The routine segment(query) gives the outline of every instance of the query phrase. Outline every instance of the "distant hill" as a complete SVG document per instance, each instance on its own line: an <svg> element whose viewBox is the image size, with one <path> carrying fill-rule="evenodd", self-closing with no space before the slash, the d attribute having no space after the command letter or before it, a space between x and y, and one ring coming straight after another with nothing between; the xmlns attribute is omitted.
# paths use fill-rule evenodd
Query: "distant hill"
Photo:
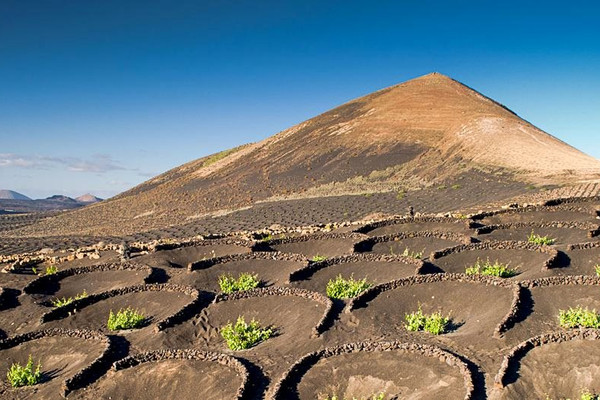
<svg viewBox="0 0 600 400"><path fill-rule="evenodd" d="M75 200L81 203L88 203L86 204L96 203L104 200L91 194L87 193L88 194L85 194L76 198Z"/></svg>
<svg viewBox="0 0 600 400"><path fill-rule="evenodd" d="M33 199L13 191L3 189L0 193L0 213L4 214L17 212L22 213L68 210L78 208L95 203L102 200L90 194L82 195L76 199L62 195L53 195L43 199Z"/></svg>
<svg viewBox="0 0 600 400"><path fill-rule="evenodd" d="M78 203L78 201L70 197L62 195L52 195L54 196L47 197L46 200L57 201L55 202L74 203Z"/></svg>
<svg viewBox="0 0 600 400"><path fill-rule="evenodd" d="M32 200L32 199L24 195L14 191L10 190L0 190L0 199L13 200Z"/></svg>
<svg viewBox="0 0 600 400"><path fill-rule="evenodd" d="M537 185L570 184L600 180L600 162L532 125L501 104L442 74L432 73L373 93L351 101L257 143L242 146L193 161L159 175L113 198L80 210L48 219L22 233L38 235L59 230L65 234L125 234L187 223L205 214L250 206L256 203L295 198L319 197L370 192L411 191L447 185L457 187L457 181L468 174L479 177L474 183L507 178L522 186ZM506 192L493 194L499 200L507 197ZM449 209L459 206L448 203ZM476 190L486 190L478 184Z"/></svg>

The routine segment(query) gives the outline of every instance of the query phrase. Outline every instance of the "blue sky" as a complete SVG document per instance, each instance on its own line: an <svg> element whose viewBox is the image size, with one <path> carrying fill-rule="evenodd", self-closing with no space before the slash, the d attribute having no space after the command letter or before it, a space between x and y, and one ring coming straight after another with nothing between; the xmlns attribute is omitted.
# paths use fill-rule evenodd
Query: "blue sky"
<svg viewBox="0 0 600 400"><path fill-rule="evenodd" d="M442 72L499 101L536 126L600 159L600 7L595 2L459 1L260 1L113 1L3 0L0 4L0 189L12 189L37 198L59 193L74 196L90 192L107 198L179 164L243 143L257 141L351 99L433 71Z"/></svg>

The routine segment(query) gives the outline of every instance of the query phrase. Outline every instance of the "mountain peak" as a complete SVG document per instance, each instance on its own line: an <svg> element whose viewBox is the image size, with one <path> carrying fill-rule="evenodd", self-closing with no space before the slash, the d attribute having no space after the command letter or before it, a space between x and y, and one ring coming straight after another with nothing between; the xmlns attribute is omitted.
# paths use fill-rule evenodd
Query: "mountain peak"
<svg viewBox="0 0 600 400"><path fill-rule="evenodd" d="M81 203L94 203L102 201L102 199L93 195L89 193L87 193L83 195L76 198L75 200Z"/></svg>
<svg viewBox="0 0 600 400"><path fill-rule="evenodd" d="M0 190L0 199L13 200L32 200L32 199L20 193L10 190Z"/></svg>
<svg viewBox="0 0 600 400"><path fill-rule="evenodd" d="M198 216L222 210L246 207L260 201L353 194L379 191L418 190L491 171L498 174L480 179L509 179L515 186L574 183L591 180L600 180L600 162L533 126L502 105L448 76L434 72L353 100L256 143L239 147L193 161L166 172L132 189L89 209L84 208L52 220L55 225L70 232L115 234L188 222ZM49 225L39 228L43 233L53 228ZM125 227L122 221L130 221Z"/></svg>

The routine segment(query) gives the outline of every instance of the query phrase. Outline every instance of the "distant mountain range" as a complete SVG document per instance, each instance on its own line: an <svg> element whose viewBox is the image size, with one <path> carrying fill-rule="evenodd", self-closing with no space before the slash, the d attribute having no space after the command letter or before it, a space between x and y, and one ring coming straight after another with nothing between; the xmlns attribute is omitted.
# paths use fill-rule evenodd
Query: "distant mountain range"
<svg viewBox="0 0 600 400"><path fill-rule="evenodd" d="M33 199L20 193L10 190L0 190L0 214L48 211L64 210L77 208L104 200L88 193L74 199L70 197L62 195L55 195L42 199Z"/></svg>

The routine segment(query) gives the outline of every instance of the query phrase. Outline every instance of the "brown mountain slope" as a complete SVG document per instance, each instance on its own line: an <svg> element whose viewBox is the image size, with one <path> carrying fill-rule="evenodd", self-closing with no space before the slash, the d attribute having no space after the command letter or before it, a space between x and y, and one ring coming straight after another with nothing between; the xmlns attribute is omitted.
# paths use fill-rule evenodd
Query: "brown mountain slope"
<svg viewBox="0 0 600 400"><path fill-rule="evenodd" d="M531 125L506 108L458 82L440 74L433 73L371 94L352 101L257 143L243 146L191 162L160 175L110 200L46 220L22 233L39 235L58 230L64 233L93 234L121 234L188 222L201 215L223 209L233 209L270 199L417 188L449 180L471 169L507 174L517 181L540 183L571 183L600 179L600 161L590 157Z"/></svg>

